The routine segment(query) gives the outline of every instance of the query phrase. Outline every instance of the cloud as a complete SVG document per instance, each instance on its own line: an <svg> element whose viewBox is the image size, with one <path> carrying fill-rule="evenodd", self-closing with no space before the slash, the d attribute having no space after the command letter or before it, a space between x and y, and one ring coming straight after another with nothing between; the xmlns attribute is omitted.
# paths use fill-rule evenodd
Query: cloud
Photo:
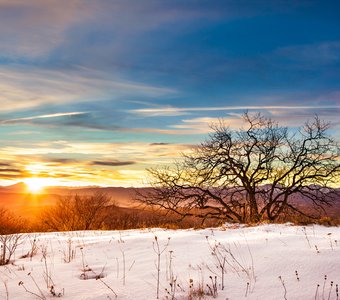
<svg viewBox="0 0 340 300"><path fill-rule="evenodd" d="M68 112L66 113L56 113L52 114L40 115L36 116L19 118L11 119L0 121L0 123L6 124L9 123L18 123L30 121L39 119L43 119L56 118L68 116L74 116L86 114L88 113L84 112Z"/></svg>
<svg viewBox="0 0 340 300"><path fill-rule="evenodd" d="M1 92L0 99L2 112L27 109L45 105L54 105L71 104L92 101L117 101L123 97L131 97L135 95L150 96L155 97L174 93L174 90L120 79L118 76L110 75L102 72L80 68L76 68L65 70L50 69L28 68L22 66L10 67L0 66L0 88Z"/></svg>
<svg viewBox="0 0 340 300"><path fill-rule="evenodd" d="M14 179L22 177L24 174L23 170L14 163L0 163L0 180L3 179Z"/></svg>
<svg viewBox="0 0 340 300"><path fill-rule="evenodd" d="M26 130L19 130L12 132L8 132L7 135L10 136L25 135L23 136L35 135L39 133L38 131ZM0 121L0 125L2 122L3 121Z"/></svg>
<svg viewBox="0 0 340 300"><path fill-rule="evenodd" d="M256 110L262 111L265 110L307 110L330 109L339 109L340 105L317 105L313 106L305 105L301 106L277 105L267 105L261 106L246 105L242 106L231 106L209 107L189 107L185 108L175 107L159 107L155 108L133 109L128 112L149 117L160 116L179 116L187 114L194 112L202 112L221 111Z"/></svg>
<svg viewBox="0 0 340 300"><path fill-rule="evenodd" d="M73 25L89 16L90 11L87 9L85 4L81 9L82 1L76 0L69 0L61 5L60 1L56 0L51 0L47 1L41 0L31 0L28 2L24 0L0 0L0 35L1 39L0 50L2 56L9 57L19 57L36 58L47 54L64 41L66 31Z"/></svg>
<svg viewBox="0 0 340 300"><path fill-rule="evenodd" d="M302 127L306 121L313 119L316 114L323 120L330 123L333 129L338 130L340 123L339 119L340 107L335 105L333 106L297 106L293 107L289 106L282 106L278 107L270 106L266 106L266 109L261 110L262 115L271 118L279 123L280 126L295 127ZM213 126L221 123L225 126L238 130L244 128L245 124L243 118L242 119L243 112L233 112L229 111L220 117L196 117L188 119L182 119L179 123L170 125L168 126L184 132L189 132L192 134L207 134L213 131ZM252 114L258 112L257 110L250 110L249 113Z"/></svg>
<svg viewBox="0 0 340 300"><path fill-rule="evenodd" d="M49 163L61 165L74 164L79 162L80 161L76 159L66 158L57 158L43 157L45 158L40 158L43 162L47 162Z"/></svg>
<svg viewBox="0 0 340 300"><path fill-rule="evenodd" d="M285 6L274 4L269 1L264 1L256 5L245 3L241 7L232 1L222 1L218 0L213 2L189 0L185 1L142 1L120 0L111 1L103 0L69 0L61 2L60 0L0 0L0 53L3 58L12 62L36 62L43 64L95 66L104 69L151 69L164 70L161 64L138 62L134 57L147 56L158 46L156 41L150 40L145 36L149 34L160 33L169 41L176 35L184 35L205 27L206 23L215 25L217 21L225 22L246 17L258 15L265 15L272 12L295 10L296 6L305 6L300 4L291 3Z"/></svg>
<svg viewBox="0 0 340 300"><path fill-rule="evenodd" d="M0 179L1 181L6 180L19 179L24 178L26 178L21 175L21 174L5 173L0 173Z"/></svg>
<svg viewBox="0 0 340 300"><path fill-rule="evenodd" d="M110 124L111 120L103 117L103 113L99 112L96 117L93 113L87 112L72 112L68 113L58 113L35 116L18 118L11 119L7 119L0 121L0 125L13 124L18 124L22 123L30 125L39 126L45 128L47 127L60 129L62 127L79 127L87 129L101 130L110 131L124 131L124 128L114 124Z"/></svg>
<svg viewBox="0 0 340 300"><path fill-rule="evenodd" d="M171 125L171 127L178 129L183 129L188 130L196 134L207 134L213 131L213 126L220 123L226 126L231 128L236 129L242 128L244 124L243 120L241 116L243 114L235 114L231 113L226 115L222 118L208 117L201 117L181 120L180 124Z"/></svg>
<svg viewBox="0 0 340 300"><path fill-rule="evenodd" d="M10 168L4 169L0 168L0 172L6 172L15 173L19 173L22 172L18 169L8 169Z"/></svg>
<svg viewBox="0 0 340 300"><path fill-rule="evenodd" d="M7 167L11 166L11 164L5 163L0 163L0 167Z"/></svg>
<svg viewBox="0 0 340 300"><path fill-rule="evenodd" d="M68 48L74 47L74 43L79 42L79 36L87 37L93 32L106 33L109 29L113 42L109 39L105 40L111 50L115 50L124 41L139 33L155 30L161 26L167 26L175 31L180 22L187 24L196 20L213 20L225 18L232 19L241 15L248 15L253 10L245 6L241 13L238 8L230 3L226 5L222 0L209 5L202 0L199 6L195 1L185 1L185 3L169 1L115 1L68 0L62 3L58 0L32 0L28 1L22 0L0 0L0 35L1 39L0 52L4 57L19 58L25 57L31 59L43 58L48 59L52 51L68 43L72 45ZM93 52L95 45L80 50L85 52L89 49ZM74 54L79 56L79 51L75 51ZM112 44L117 45L112 48ZM113 52L109 51L106 55Z"/></svg>
<svg viewBox="0 0 340 300"><path fill-rule="evenodd" d="M162 142L160 143L151 143L150 146L165 146L170 144L171 143L166 143Z"/></svg>
<svg viewBox="0 0 340 300"><path fill-rule="evenodd" d="M132 161L92 161L90 164L92 165L105 166L113 167L120 166L124 166L136 164L136 162Z"/></svg>
<svg viewBox="0 0 340 300"><path fill-rule="evenodd" d="M180 152L188 149L189 145L177 144L162 145L150 147L149 143L126 142L116 143L112 143L108 142L104 143L92 142L57 141L55 142L46 142L34 143L28 142L27 146L22 142L20 147L10 146L6 146L0 147L0 156L7 159L6 161L14 162L18 161L26 165L34 165L34 162L40 166L46 165L44 169L48 169L50 162L58 163L58 157L63 156L58 165L67 168L72 167L72 160L65 166L63 159L73 159L74 156L78 158L74 161L73 165L79 165L83 164L87 167L88 161L105 162L135 162L139 164L152 164L161 157L170 160L178 157ZM125 160L128 157L133 157L134 159ZM104 159L98 161L98 156Z"/></svg>
<svg viewBox="0 0 340 300"><path fill-rule="evenodd" d="M60 126L69 127L77 127L107 131L118 131L128 133L156 133L168 135L177 135L196 134L195 131L186 130L183 128L177 127L181 130L154 128L131 128L119 126L115 124L112 124L111 115L108 118L105 112L98 112L95 114L88 112L69 112L67 113L59 113L39 115L27 117L8 119L0 121L0 125L25 123L26 124L52 128L50 127L60 128Z"/></svg>
<svg viewBox="0 0 340 300"><path fill-rule="evenodd" d="M171 107L172 112L180 111L179 112L185 111L187 115L202 115L197 117L182 119L180 123L170 124L163 128L139 128L137 123L133 128L119 126L112 123L111 116L103 112L92 113L88 112L73 112L48 114L2 120L0 124L7 124L24 123L46 127L51 127L60 128L60 126L72 126L107 131L116 131L128 133L155 133L165 135L190 135L205 134L212 131L211 125L218 123L222 117L226 125L235 128L242 128L241 116L244 111L248 110L251 112L260 111L264 114L277 120L288 126L296 126L302 119L306 120L311 117L316 113L326 120L335 121L332 115L340 109L339 105L304 105L296 106L282 105L280 106L235 106L213 107L199 107L185 108ZM147 116L154 111L160 113L164 111L158 107L136 110ZM208 114L218 115L213 117ZM154 143L152 146L161 144Z"/></svg>

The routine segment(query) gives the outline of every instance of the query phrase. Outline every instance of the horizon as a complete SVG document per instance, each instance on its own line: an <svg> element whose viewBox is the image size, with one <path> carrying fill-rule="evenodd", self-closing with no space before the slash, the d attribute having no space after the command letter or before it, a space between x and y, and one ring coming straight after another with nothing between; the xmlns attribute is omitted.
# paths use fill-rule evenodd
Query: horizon
<svg viewBox="0 0 340 300"><path fill-rule="evenodd" d="M57 186L51 185L45 185L41 188L43 189L54 188L143 188L144 186L139 187L127 186L122 186L96 185L81 185L77 186L71 185L61 185ZM7 185L0 185L0 188L7 188L19 185L24 185L29 188L29 184L28 184L23 181L18 181Z"/></svg>
<svg viewBox="0 0 340 300"><path fill-rule="evenodd" d="M79 187L90 186L113 187L145 187L146 169L171 164L194 146L203 141L211 131L210 125L222 118L232 128L242 127L241 114L245 111L258 112L294 130L316 114L323 120L332 123L331 133L338 141L340 137L340 4L333 1L258 1L245 1L241 4L236 1L142 1L81 1L71 0L67 2L35 0L27 2L16 0L0 0L0 130L1 134L0 153L0 186L11 185L22 182L37 190L50 186Z"/></svg>

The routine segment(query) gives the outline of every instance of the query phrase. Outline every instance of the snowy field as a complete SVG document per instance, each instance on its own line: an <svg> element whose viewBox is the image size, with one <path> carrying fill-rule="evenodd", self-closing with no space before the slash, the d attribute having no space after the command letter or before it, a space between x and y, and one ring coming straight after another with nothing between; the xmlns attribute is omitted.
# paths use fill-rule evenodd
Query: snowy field
<svg viewBox="0 0 340 300"><path fill-rule="evenodd" d="M200 230L172 230L154 229L119 231L98 231L28 234L23 236L10 265L0 266L0 299L51 299L59 296L64 299L156 299L159 286L159 299L289 299L315 299L319 300L338 299L338 285L340 285L340 228L332 227L312 226L302 227L286 225L264 225L256 227L233 228L229 227Z"/></svg>

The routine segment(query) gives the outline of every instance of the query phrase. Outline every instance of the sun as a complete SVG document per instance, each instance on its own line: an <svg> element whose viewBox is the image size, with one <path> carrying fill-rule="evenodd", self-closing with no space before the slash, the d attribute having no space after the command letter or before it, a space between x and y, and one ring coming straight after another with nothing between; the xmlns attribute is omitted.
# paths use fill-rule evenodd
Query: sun
<svg viewBox="0 0 340 300"><path fill-rule="evenodd" d="M46 185L45 180L42 178L28 178L24 180L24 181L27 186L29 191L33 193L37 193L41 192Z"/></svg>

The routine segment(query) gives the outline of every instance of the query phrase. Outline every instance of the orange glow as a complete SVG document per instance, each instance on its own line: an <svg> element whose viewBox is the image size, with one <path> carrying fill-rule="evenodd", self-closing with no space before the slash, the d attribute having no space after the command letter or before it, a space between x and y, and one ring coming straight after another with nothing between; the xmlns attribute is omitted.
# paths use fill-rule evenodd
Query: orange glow
<svg viewBox="0 0 340 300"><path fill-rule="evenodd" d="M54 186L58 185L59 182L58 181L51 178L46 178L34 177L30 177L32 178L27 178L23 180L24 182L27 186L29 191L32 193L38 194L38 193L42 192L45 187L50 186Z"/></svg>
<svg viewBox="0 0 340 300"><path fill-rule="evenodd" d="M24 182L27 186L29 191L32 193L37 193L41 192L46 185L43 178L28 178L24 180Z"/></svg>

